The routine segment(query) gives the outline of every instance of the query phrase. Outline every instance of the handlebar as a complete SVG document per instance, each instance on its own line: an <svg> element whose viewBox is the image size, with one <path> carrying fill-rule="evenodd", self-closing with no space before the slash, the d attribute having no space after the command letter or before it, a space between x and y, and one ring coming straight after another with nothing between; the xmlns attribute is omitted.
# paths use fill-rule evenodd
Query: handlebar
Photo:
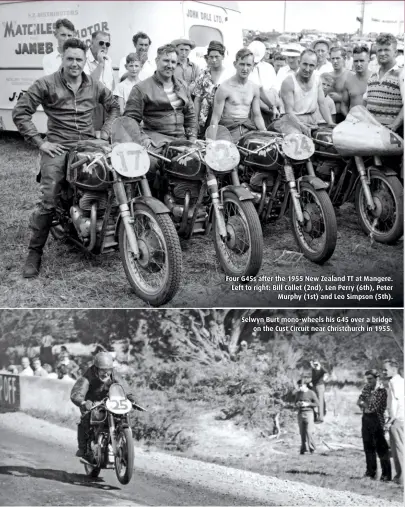
<svg viewBox="0 0 405 507"><path fill-rule="evenodd" d="M99 402L94 403L91 409L82 414L82 418L84 417L97 407L102 405L105 404L108 399L109 398L105 398ZM139 405L134 402L131 402L133 409L138 411L145 412L147 411L147 409Z"/></svg>
<svg viewBox="0 0 405 507"><path fill-rule="evenodd" d="M78 161L70 165L71 170L72 169L75 169L80 167L86 163L89 162L90 158L91 157L86 156L84 157Z"/></svg>

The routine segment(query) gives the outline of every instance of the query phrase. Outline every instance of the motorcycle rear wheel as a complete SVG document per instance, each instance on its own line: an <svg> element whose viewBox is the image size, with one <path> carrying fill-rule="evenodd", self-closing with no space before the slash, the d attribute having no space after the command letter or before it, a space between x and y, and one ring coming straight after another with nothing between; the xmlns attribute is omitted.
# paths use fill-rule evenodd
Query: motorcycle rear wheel
<svg viewBox="0 0 405 507"><path fill-rule="evenodd" d="M236 194L225 190L223 198L223 214L228 235L226 241L222 240L218 230L216 218L214 213L213 225L214 235L214 246L221 266L226 274L234 276L255 276L259 271L261 267L263 255L263 235L260 221L255 208L251 201L240 201Z"/></svg>
<svg viewBox="0 0 405 507"><path fill-rule="evenodd" d="M134 221L132 225L135 231L141 255L139 259L135 259L130 248L124 224L121 220L119 231L119 249L121 258L128 281L135 292L140 298L154 306L159 306L165 304L173 298L178 290L180 283L182 267L182 254L179 239L174 224L168 214L156 214L147 206L143 204L136 204L134 211Z"/></svg>
<svg viewBox="0 0 405 507"><path fill-rule="evenodd" d="M368 209L362 185L359 181L356 188L355 201L355 205L361 227L367 235L373 234L375 241L387 244L394 244L403 234L404 226L403 191L403 187L397 176L386 176L383 172L375 168L370 170L370 189L376 208L376 214ZM377 224L373 225L377 219Z"/></svg>
<svg viewBox="0 0 405 507"><path fill-rule="evenodd" d="M290 202L290 210L293 232L296 242L306 258L315 263L322 264L326 262L332 255L335 249L337 240L337 224L334 209L330 199L326 191L322 190L316 190L313 186L305 182L300 185L300 201L304 217L304 226L302 227L298 221L294 205Z"/></svg>
<svg viewBox="0 0 405 507"><path fill-rule="evenodd" d="M115 469L117 478L120 483L125 485L129 483L132 477L134 465L134 446L131 428L125 428L120 431L117 440L117 456L115 456Z"/></svg>

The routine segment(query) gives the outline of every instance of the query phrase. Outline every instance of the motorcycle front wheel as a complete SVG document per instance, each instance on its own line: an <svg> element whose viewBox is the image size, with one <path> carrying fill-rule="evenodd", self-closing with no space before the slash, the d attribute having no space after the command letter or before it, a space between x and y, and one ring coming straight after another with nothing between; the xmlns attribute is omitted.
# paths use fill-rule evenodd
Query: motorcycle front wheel
<svg viewBox="0 0 405 507"><path fill-rule="evenodd" d="M361 227L367 235L372 234L375 240L382 243L393 244L403 235L404 224L403 193L403 187L397 176L387 176L378 169L371 169L370 174L370 183L369 187L372 195L375 206L375 211L368 208L363 188L360 181L357 183L355 198L355 205Z"/></svg>
<svg viewBox="0 0 405 507"><path fill-rule="evenodd" d="M297 243L306 258L317 264L323 264L331 257L335 249L337 240L337 224L334 209L328 194L323 190L317 190L311 185L307 183L302 183L300 187L300 201L305 223L300 224L297 218L295 208L292 202L290 204L290 210L294 236Z"/></svg>
<svg viewBox="0 0 405 507"><path fill-rule="evenodd" d="M139 297L153 306L160 306L171 300L178 290L180 284L182 264L182 254L179 239L173 223L168 214L156 214L147 206L143 204L136 204L134 210L133 225L140 253L139 259L135 259L129 243L124 224L121 220L119 231L119 249L126 276L132 288Z"/></svg>
<svg viewBox="0 0 405 507"><path fill-rule="evenodd" d="M115 470L118 481L122 484L128 484L130 481L133 473L134 463L134 446L131 428L125 428L120 431L117 440L117 454L115 457Z"/></svg>
<svg viewBox="0 0 405 507"><path fill-rule="evenodd" d="M224 241L219 234L215 212L213 223L215 249L221 266L226 274L234 276L255 276L259 271L262 263L263 253L263 236L260 221L255 208L251 201L241 201L233 192L225 191L223 198L223 214L225 221L227 236Z"/></svg>

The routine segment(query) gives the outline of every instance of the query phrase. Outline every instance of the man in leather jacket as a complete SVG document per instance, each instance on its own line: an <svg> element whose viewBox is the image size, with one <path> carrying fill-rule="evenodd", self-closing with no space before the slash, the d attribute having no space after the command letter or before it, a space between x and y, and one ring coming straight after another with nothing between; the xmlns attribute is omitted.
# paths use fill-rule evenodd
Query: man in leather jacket
<svg viewBox="0 0 405 507"><path fill-rule="evenodd" d="M108 395L109 388L112 383L119 383L123 388L129 400L134 404L134 397L125 381L113 370L113 358L108 352L100 352L95 356L94 363L76 382L72 389L70 398L73 403L80 408L82 415L81 419L78 425L78 431L77 435L78 441L78 449L76 456L84 459L88 459L87 452L87 441L90 428L90 411L94 403L101 401Z"/></svg>

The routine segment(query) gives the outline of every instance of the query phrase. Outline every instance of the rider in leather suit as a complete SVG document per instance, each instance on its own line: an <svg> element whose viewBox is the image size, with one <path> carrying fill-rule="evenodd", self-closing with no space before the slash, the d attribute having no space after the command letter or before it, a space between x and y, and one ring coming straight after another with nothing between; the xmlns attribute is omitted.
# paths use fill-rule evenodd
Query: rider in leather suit
<svg viewBox="0 0 405 507"><path fill-rule="evenodd" d="M94 403L102 400L108 395L108 391L111 384L117 382L122 386L129 400L134 404L134 397L125 381L113 370L113 358L108 352L100 352L95 356L94 363L76 382L73 387L71 393L71 401L80 408L82 415L80 422L78 424L78 431L77 435L78 441L78 450L75 456L86 459L88 434L90 429L90 411Z"/></svg>

